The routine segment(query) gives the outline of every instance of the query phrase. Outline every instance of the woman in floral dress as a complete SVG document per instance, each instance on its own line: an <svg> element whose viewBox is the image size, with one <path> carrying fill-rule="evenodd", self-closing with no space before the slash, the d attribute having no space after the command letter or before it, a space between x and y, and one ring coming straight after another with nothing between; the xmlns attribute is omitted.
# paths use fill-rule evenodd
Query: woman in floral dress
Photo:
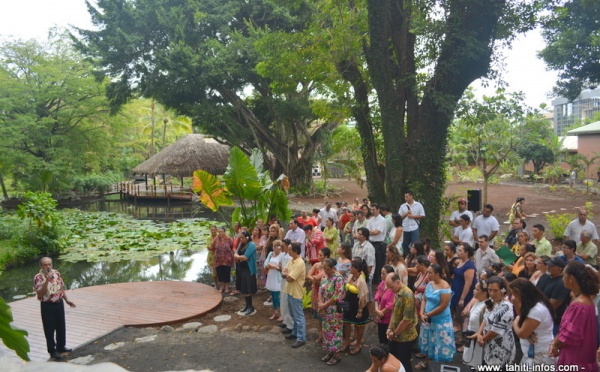
<svg viewBox="0 0 600 372"><path fill-rule="evenodd" d="M505 298L507 291L507 286L505 280L499 277L492 277L488 282L488 292L492 302L488 308L484 315L484 319L477 334L477 343L483 347L483 359L485 364L503 366L513 361L515 354L515 341L512 326L514 319L514 312L512 304Z"/></svg>
<svg viewBox="0 0 600 372"><path fill-rule="evenodd" d="M213 239L213 243L209 249L214 252L214 264L219 283L220 283L220 291L225 294L229 294L229 286L231 274L231 268L234 262L233 257L233 241L226 233L224 227L219 227L217 230L217 236Z"/></svg>
<svg viewBox="0 0 600 372"><path fill-rule="evenodd" d="M325 362L329 365L337 364L341 358L341 354L343 337L343 313L337 311L337 303L341 301L344 295L344 288L345 280L336 270L336 261L330 258L326 258L323 263L323 268L325 275L320 284L318 302L318 310L322 315L323 319L322 332L322 346L328 352L321 360Z"/></svg>

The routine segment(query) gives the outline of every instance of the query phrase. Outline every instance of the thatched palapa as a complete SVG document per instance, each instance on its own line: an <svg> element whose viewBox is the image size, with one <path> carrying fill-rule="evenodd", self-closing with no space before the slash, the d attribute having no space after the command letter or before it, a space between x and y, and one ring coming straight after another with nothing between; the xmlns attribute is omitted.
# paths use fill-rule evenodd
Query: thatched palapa
<svg viewBox="0 0 600 372"><path fill-rule="evenodd" d="M230 151L228 146L220 144L213 139L205 138L199 134L188 134L159 152L133 169L134 173L150 175L150 176L163 175L170 175L176 177L191 177L195 170L201 169L213 174L218 175L224 174L227 167L229 154Z"/></svg>

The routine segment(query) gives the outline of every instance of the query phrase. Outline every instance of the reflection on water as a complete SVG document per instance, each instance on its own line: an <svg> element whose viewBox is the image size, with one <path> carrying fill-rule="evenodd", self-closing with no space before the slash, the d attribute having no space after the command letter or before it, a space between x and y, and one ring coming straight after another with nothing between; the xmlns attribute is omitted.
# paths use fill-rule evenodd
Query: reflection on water
<svg viewBox="0 0 600 372"><path fill-rule="evenodd" d="M199 251L180 250L159 255L150 259L141 261L101 262L93 263L82 261L73 263L63 262L58 258L53 258L55 268L61 272L66 285L69 289L114 283L141 281L167 280L198 281L205 283L212 283L210 273L206 263L207 259L207 250L203 249ZM117 201L105 201L84 205L80 209L88 211L107 211L131 215L139 219L149 219L161 221L172 221L186 218L199 217L220 221L224 221L221 216L208 210L198 210L196 205L187 204L173 205L169 207L157 205L134 205ZM40 270L37 261L4 271L0 276L0 294L7 302L12 301L14 296L24 295L33 293L33 277Z"/></svg>

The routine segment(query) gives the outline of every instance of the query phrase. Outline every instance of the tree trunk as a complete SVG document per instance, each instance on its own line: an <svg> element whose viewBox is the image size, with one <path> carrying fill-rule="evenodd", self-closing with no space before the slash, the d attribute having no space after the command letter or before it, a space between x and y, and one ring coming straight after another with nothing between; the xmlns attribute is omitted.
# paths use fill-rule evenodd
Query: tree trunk
<svg viewBox="0 0 600 372"><path fill-rule="evenodd" d="M3 197L6 201L7 200L9 199L9 195L8 195L4 180L2 171L1 173L0 171L0 186L2 189Z"/></svg>
<svg viewBox="0 0 600 372"><path fill-rule="evenodd" d="M446 3L447 16L444 28L444 37L440 44L433 74L422 90L415 80L417 73L414 56L416 35L412 33L415 28L412 23L412 2L407 0L368 0L369 31L370 43L365 55L380 107L385 153L385 171L386 199L392 208L396 208L404 201L403 194L409 188L424 205L427 217L421 223L421 236L428 236L437 241L445 182L445 161L448 131L457 102L470 83L488 73L495 34L498 29L498 21L506 5L505 0L471 1L450 1Z"/></svg>
<svg viewBox="0 0 600 372"><path fill-rule="evenodd" d="M365 79L358 68L355 61L346 60L340 61L337 65L337 69L344 79L348 81L353 87L354 99L354 103L352 107L352 114L357 124L357 129L361 138L361 153L363 160L365 170L368 195L369 199L376 202L381 202L385 197L385 172L378 162L373 126L369 102L369 87Z"/></svg>

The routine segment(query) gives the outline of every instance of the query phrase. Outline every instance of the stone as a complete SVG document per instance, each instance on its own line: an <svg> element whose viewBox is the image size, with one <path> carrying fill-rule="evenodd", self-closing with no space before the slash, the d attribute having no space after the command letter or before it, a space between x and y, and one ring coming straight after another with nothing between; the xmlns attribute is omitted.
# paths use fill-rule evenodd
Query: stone
<svg viewBox="0 0 600 372"><path fill-rule="evenodd" d="M257 325L254 326L252 326L251 329L253 332L258 332L260 330L261 326Z"/></svg>
<svg viewBox="0 0 600 372"><path fill-rule="evenodd" d="M174 332L175 330L174 328L168 325L166 325L160 328L160 332Z"/></svg>
<svg viewBox="0 0 600 372"><path fill-rule="evenodd" d="M203 325L202 324L201 322L191 322L183 324L183 328L186 329L196 329Z"/></svg>
<svg viewBox="0 0 600 372"><path fill-rule="evenodd" d="M236 331L241 331L243 327L241 323L240 323L238 324L234 327L235 332Z"/></svg>
<svg viewBox="0 0 600 372"><path fill-rule="evenodd" d="M213 318L213 320L217 322L223 322L231 320L231 315L220 315Z"/></svg>
<svg viewBox="0 0 600 372"><path fill-rule="evenodd" d="M221 328L220 331L221 333L225 333L233 331L235 329L232 327L223 327L225 328Z"/></svg>
<svg viewBox="0 0 600 372"><path fill-rule="evenodd" d="M277 326L273 326L270 330L269 332L275 334L281 334L281 330L282 330L281 328Z"/></svg>
<svg viewBox="0 0 600 372"><path fill-rule="evenodd" d="M135 342L142 343L150 342L154 341L157 337L157 335L151 335L149 336L138 338L135 339Z"/></svg>
<svg viewBox="0 0 600 372"><path fill-rule="evenodd" d="M307 333L310 334L318 334L319 332L320 331L316 328L309 328L311 329L307 329Z"/></svg>
<svg viewBox="0 0 600 372"><path fill-rule="evenodd" d="M261 327L260 327L259 331L262 332L267 332L271 330L271 326L263 326Z"/></svg>
<svg viewBox="0 0 600 372"><path fill-rule="evenodd" d="M85 365L93 361L94 361L95 357L92 355L88 355L86 356L80 357L73 359L69 361L72 364Z"/></svg>
<svg viewBox="0 0 600 372"><path fill-rule="evenodd" d="M250 326L246 325L247 326L242 326L242 330L244 331L248 331L252 328Z"/></svg>
<svg viewBox="0 0 600 372"><path fill-rule="evenodd" d="M114 342L104 347L104 350L111 351L119 348L125 345L125 342Z"/></svg>
<svg viewBox="0 0 600 372"><path fill-rule="evenodd" d="M236 297L233 296L223 297L223 302L235 302L240 300Z"/></svg>
<svg viewBox="0 0 600 372"><path fill-rule="evenodd" d="M209 325L200 328L196 331L199 333L208 334L212 334L217 332L218 331L218 327L215 325Z"/></svg>
<svg viewBox="0 0 600 372"><path fill-rule="evenodd" d="M27 297L27 295L16 295L11 298L14 300L19 300L23 299Z"/></svg>

